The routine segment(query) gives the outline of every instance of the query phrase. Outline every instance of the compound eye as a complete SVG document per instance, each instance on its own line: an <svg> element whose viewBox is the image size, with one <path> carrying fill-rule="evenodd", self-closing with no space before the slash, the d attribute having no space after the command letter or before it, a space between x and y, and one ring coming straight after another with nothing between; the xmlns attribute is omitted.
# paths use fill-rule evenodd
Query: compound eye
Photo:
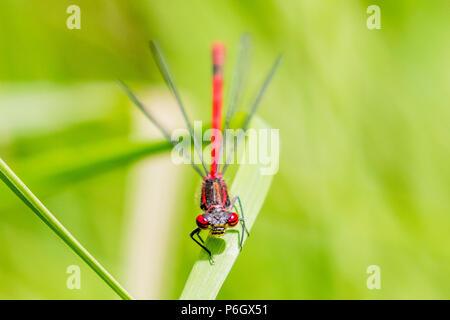
<svg viewBox="0 0 450 320"><path fill-rule="evenodd" d="M199 228L204 229L208 228L209 224L209 222L204 215L200 215L196 217L196 222Z"/></svg>
<svg viewBox="0 0 450 320"><path fill-rule="evenodd" d="M239 218L237 214L233 212L233 214L232 212L228 219L228 225L232 227L234 226L238 223L239 219Z"/></svg>

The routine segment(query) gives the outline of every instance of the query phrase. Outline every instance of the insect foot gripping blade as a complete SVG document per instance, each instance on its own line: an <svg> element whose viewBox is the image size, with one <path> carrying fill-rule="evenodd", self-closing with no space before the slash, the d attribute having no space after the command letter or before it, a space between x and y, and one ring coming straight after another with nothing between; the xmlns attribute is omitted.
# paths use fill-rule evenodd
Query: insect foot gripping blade
<svg viewBox="0 0 450 320"><path fill-rule="evenodd" d="M199 234L202 229L204 229L201 227L199 227L195 229L190 233L190 236L194 242L195 242L204 250L208 253L210 262L212 265L215 264L215 260L214 260L211 252L207 247L203 245L204 241L203 240L200 236ZM201 242L200 242L194 238L194 235L197 235ZM202 216L201 214L197 219L197 224L199 224L199 220L201 220L200 216Z"/></svg>

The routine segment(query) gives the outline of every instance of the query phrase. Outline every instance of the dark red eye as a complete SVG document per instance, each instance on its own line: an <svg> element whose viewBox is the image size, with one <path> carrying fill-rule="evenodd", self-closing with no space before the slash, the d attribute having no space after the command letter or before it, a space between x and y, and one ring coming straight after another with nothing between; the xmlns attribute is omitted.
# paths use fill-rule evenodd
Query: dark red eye
<svg viewBox="0 0 450 320"><path fill-rule="evenodd" d="M239 219L239 218L237 214L233 212L233 214L232 212L228 219L228 225L232 227L234 226L238 223Z"/></svg>
<svg viewBox="0 0 450 320"><path fill-rule="evenodd" d="M199 227L203 229L204 229L208 228L209 222L206 218L206 217L202 215L198 215L196 219L196 222L198 226Z"/></svg>

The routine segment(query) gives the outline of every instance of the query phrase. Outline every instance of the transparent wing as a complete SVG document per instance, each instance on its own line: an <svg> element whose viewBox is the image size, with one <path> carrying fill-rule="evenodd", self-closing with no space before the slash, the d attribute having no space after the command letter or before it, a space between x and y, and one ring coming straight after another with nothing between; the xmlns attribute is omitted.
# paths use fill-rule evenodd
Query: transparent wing
<svg viewBox="0 0 450 320"><path fill-rule="evenodd" d="M143 113L160 131L163 135L166 140L174 145L174 146L178 144L174 141L172 141L170 136L168 132L154 117L144 106L137 98L128 86L124 82L120 81L118 82L122 88L130 99ZM190 163L194 169L200 176L205 177L202 171L191 159L187 159L191 162ZM186 157L186 151L180 144L179 146L183 152L183 156Z"/></svg>
<svg viewBox="0 0 450 320"><path fill-rule="evenodd" d="M167 85L174 96L176 98L177 104L182 114L191 136L194 142L194 146L199 157L202 163L202 164L207 176L208 174L208 170L203 158L202 154L202 150L194 134L193 129L191 125L182 102L174 81L161 49L160 48L156 41L152 40L150 43L150 48L154 59Z"/></svg>
<svg viewBox="0 0 450 320"><path fill-rule="evenodd" d="M229 95L227 112L225 122L225 129L229 129L229 123L236 113L238 109L239 104L241 100L248 74L249 68L250 68L251 40L250 36L246 33L241 36L238 52L238 56L236 62L234 71L232 77L231 86Z"/></svg>
<svg viewBox="0 0 450 320"><path fill-rule="evenodd" d="M265 93L275 73L278 68L281 61L281 54L275 61L266 77L253 102L251 106L248 114L244 121L242 129L243 129L244 133L248 128L250 124L251 120L256 112ZM234 151L235 147L233 142L231 147L232 149L227 158L221 173L224 174L229 165L232 156L234 156ZM236 149L243 137L239 134Z"/></svg>

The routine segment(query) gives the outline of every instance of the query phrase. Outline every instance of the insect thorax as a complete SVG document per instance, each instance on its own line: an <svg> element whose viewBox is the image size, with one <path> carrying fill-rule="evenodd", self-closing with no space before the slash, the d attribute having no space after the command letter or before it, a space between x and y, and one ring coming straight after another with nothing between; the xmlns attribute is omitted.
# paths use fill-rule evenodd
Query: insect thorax
<svg viewBox="0 0 450 320"><path fill-rule="evenodd" d="M200 202L200 208L204 211L212 210L216 207L217 208L228 209L230 205L230 202L227 189L227 186L222 176L218 176L214 178L209 177L205 178L202 185L202 190Z"/></svg>

